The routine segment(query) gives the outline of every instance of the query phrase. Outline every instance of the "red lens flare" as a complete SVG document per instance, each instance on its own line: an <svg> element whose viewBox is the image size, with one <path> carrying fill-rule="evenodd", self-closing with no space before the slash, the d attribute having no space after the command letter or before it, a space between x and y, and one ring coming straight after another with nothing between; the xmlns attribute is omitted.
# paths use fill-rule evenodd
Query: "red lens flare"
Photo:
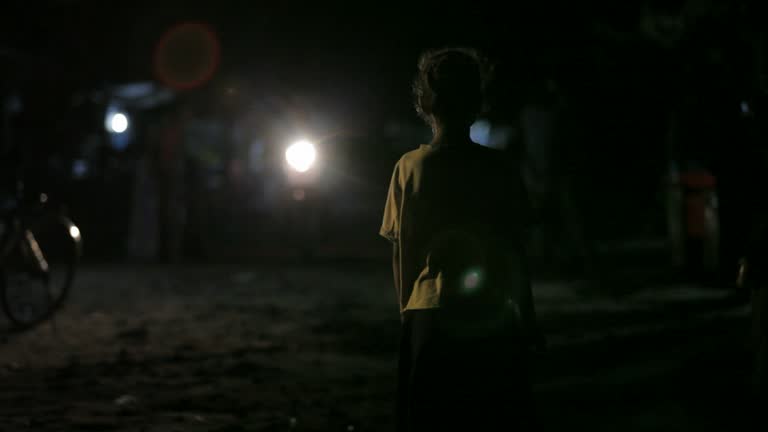
<svg viewBox="0 0 768 432"><path fill-rule="evenodd" d="M186 90L198 87L209 81L217 71L220 60L220 44L217 36L210 26L204 23L196 22L185 22L172 27L163 34L155 48L153 59L155 76L163 84L173 89L180 90Z"/></svg>

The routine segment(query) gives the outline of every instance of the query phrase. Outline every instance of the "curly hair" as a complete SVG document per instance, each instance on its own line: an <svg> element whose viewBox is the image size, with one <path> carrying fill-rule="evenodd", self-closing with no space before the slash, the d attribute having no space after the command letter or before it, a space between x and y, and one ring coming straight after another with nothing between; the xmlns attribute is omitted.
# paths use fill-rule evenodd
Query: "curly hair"
<svg viewBox="0 0 768 432"><path fill-rule="evenodd" d="M428 123L432 123L434 118L440 123L471 122L485 109L485 91L493 69L484 57L475 49L458 47L427 51L419 57L417 74L413 84L414 102L417 114Z"/></svg>

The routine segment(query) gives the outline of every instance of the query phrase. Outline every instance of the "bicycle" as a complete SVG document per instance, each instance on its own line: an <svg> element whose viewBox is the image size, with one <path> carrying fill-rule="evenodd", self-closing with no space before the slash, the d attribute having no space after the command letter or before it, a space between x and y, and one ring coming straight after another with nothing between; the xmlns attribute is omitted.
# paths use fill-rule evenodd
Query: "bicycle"
<svg viewBox="0 0 768 432"><path fill-rule="evenodd" d="M67 217L65 208L50 205L47 194L41 194L33 200L24 199L23 182L18 182L17 197L0 201L0 305L11 324L11 331L27 330L51 318L63 305L73 283L75 272L81 253L81 234L79 228Z"/></svg>

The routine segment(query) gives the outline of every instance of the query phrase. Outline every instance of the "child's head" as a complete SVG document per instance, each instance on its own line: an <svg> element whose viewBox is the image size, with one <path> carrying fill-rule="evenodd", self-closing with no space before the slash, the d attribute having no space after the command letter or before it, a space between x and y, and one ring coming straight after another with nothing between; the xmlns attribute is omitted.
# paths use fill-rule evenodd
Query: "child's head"
<svg viewBox="0 0 768 432"><path fill-rule="evenodd" d="M487 65L476 50L467 48L447 48L426 52L419 58L417 75L413 86L416 110L422 118L435 128L456 127L469 127L482 110L484 103L484 94L488 73Z"/></svg>

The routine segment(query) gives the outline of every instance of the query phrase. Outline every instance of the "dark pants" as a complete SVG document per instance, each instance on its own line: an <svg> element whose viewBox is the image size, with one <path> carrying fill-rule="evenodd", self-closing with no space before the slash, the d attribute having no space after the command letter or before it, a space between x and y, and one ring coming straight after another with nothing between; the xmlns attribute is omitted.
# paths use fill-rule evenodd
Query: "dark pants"
<svg viewBox="0 0 768 432"><path fill-rule="evenodd" d="M407 311L404 319L400 353L398 404L398 431L416 431L531 430L533 417L533 406L526 364L525 351L522 347L513 321L507 318L468 332L465 318L441 309Z"/></svg>

